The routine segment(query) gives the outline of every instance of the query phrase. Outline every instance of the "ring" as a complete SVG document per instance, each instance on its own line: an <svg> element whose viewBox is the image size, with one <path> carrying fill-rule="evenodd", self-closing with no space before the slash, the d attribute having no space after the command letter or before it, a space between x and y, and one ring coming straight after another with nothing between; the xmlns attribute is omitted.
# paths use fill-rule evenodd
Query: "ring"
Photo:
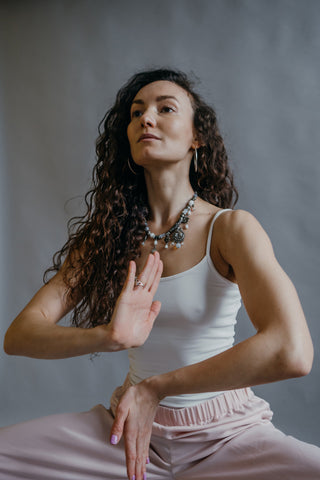
<svg viewBox="0 0 320 480"><path fill-rule="evenodd" d="M145 286L143 282L141 280L137 279L135 279L135 286L140 286L144 287Z"/></svg>

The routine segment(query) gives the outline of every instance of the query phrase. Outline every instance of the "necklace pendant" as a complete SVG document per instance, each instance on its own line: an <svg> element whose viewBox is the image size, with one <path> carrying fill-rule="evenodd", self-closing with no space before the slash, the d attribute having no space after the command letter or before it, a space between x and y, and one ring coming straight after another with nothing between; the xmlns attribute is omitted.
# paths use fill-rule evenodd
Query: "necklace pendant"
<svg viewBox="0 0 320 480"><path fill-rule="evenodd" d="M176 244L179 244L179 247L176 248L180 248L181 244L185 237L185 235L181 228L177 228L172 234L171 239L172 237L172 241Z"/></svg>

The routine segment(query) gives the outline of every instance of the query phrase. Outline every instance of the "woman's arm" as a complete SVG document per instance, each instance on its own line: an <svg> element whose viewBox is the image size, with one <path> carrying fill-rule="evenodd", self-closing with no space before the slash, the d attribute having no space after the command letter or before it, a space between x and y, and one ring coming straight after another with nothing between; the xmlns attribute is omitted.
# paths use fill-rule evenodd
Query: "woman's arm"
<svg viewBox="0 0 320 480"><path fill-rule="evenodd" d="M45 285L39 290L12 323L5 336L4 343L5 352L12 355L21 355L35 358L50 359L55 359L71 357L98 352L115 351L141 345L147 338L152 328L154 321L160 310L160 302L154 302L153 297L160 279L162 270L162 264L158 254L150 255L139 278L146 284L148 288L135 287L134 283L136 268L135 262L130 262L126 282L118 299L111 320L109 324L87 329L83 328L61 326L56 324L76 305L69 302L66 295L67 289L63 279L63 268Z"/></svg>
<svg viewBox="0 0 320 480"><path fill-rule="evenodd" d="M120 399L111 433L111 440L119 441L123 434L125 441L128 478L135 476L139 480L143 478L154 416L159 403L165 396L194 393L222 391L266 383L307 374L311 369L313 357L313 346L305 319L295 288L276 260L268 236L254 217L245 211L234 211L220 216L215 225L216 229L213 239L227 265L231 265L249 316L257 331L255 335L243 341L222 353L196 364L188 366L160 375L151 377L128 389Z"/></svg>
<svg viewBox="0 0 320 480"><path fill-rule="evenodd" d="M145 380L157 393L160 399L170 395L220 391L256 385L308 374L312 367L313 355L313 346L302 308L293 284L277 262L268 236L254 217L247 212L239 210L221 215L217 222L219 226L214 237L223 259L232 267L247 313L257 331L255 335L220 354L199 363Z"/></svg>

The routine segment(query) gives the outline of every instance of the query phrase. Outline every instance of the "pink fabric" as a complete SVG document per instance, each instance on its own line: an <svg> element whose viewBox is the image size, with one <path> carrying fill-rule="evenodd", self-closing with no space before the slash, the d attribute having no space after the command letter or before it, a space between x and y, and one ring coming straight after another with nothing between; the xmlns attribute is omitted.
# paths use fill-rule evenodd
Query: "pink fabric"
<svg viewBox="0 0 320 480"><path fill-rule="evenodd" d="M267 402L255 396L250 388L231 391L193 407L175 409L159 406L155 419L150 450L150 463L147 467L148 480L214 480L320 480L320 449L285 435L271 424L272 413ZM97 404L89 412L57 414L0 429L0 480L7 480L121 480L127 479L123 440L116 447L109 444L110 429L113 422L112 412ZM111 404L113 411L116 406L122 387L112 395Z"/></svg>

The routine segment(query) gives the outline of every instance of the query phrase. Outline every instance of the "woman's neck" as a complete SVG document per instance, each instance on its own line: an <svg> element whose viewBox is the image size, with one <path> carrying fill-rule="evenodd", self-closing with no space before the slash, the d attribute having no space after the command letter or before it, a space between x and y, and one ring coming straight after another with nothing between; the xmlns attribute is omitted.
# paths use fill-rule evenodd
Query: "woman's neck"
<svg viewBox="0 0 320 480"><path fill-rule="evenodd" d="M189 181L188 177L184 175L179 178L171 171L167 169L155 172L145 171L145 178L148 195L148 200L150 208L150 220L153 226L152 231L157 234L168 227L170 228L176 221L184 207L193 195L194 191Z"/></svg>

